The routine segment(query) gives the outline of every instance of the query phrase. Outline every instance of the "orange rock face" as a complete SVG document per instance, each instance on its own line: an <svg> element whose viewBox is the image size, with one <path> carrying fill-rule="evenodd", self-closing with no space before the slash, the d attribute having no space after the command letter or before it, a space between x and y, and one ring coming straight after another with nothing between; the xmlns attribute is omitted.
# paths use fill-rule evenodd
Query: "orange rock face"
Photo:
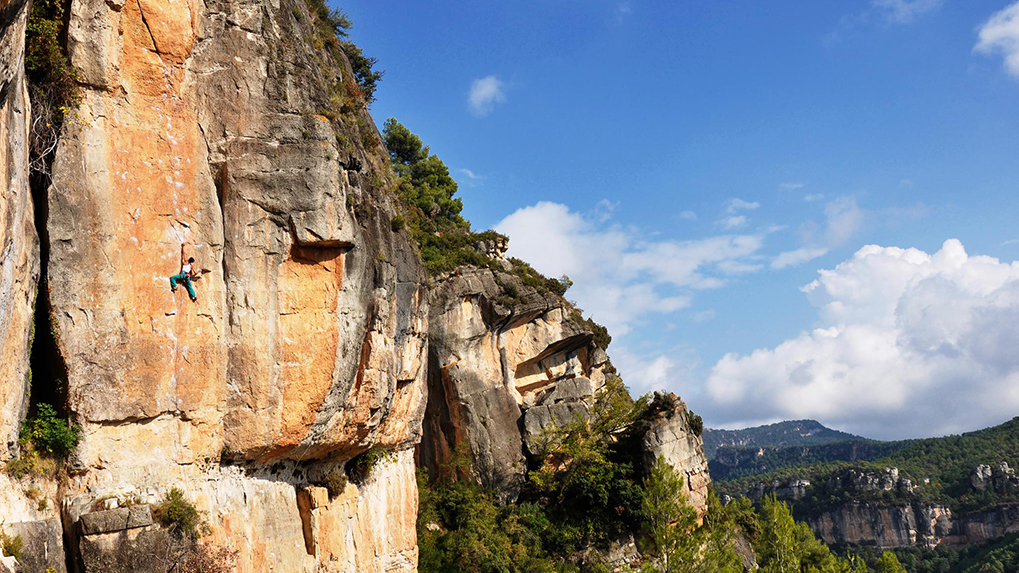
<svg viewBox="0 0 1019 573"><path fill-rule="evenodd" d="M318 112L332 106L330 88L351 72L345 61L309 41L318 33L304 1L242 2L74 0L68 34L70 58L84 84L82 104L60 140L49 191L49 294L58 348L66 365L70 410L84 432L64 502L73 520L103 495L158 503L167 489L181 486L208 517L215 542L240 551L242 571L363 570L376 561L411 570L416 564L414 521L416 489L410 452L420 437L425 395L424 376L427 313L422 304L423 271L407 236L391 231L392 206L381 185L388 176L388 161L367 111L350 112L332 122ZM306 541L297 494L324 473L373 446L394 452L393 469L334 512L332 503L318 514L320 537ZM183 287L171 294L169 276L179 272L181 244L204 273L194 284L199 302L191 303ZM380 513L367 502L368 494L406 504L395 514ZM291 468L289 474L260 477L269 466ZM355 552L339 546L353 536L358 539Z"/></svg>

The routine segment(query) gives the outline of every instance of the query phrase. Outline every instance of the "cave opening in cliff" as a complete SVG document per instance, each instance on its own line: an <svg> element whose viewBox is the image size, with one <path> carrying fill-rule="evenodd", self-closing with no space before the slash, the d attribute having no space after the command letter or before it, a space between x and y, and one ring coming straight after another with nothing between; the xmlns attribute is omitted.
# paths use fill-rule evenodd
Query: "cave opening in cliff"
<svg viewBox="0 0 1019 573"><path fill-rule="evenodd" d="M66 382L68 378L67 366L60 352L51 316L48 273L49 251L49 237L47 229L47 223L49 211L47 190L50 184L50 179L47 171L33 171L30 176L30 184L34 207L35 225L40 241L40 276L34 311L34 333L30 354L31 386L29 390L30 400L30 415L35 413L39 403L51 404L61 416L66 417L69 412Z"/></svg>
<svg viewBox="0 0 1019 573"><path fill-rule="evenodd" d="M30 371L31 377L29 414L34 415L40 403L51 404L63 417L68 415L66 383L67 367L60 353L52 324L48 274L49 246L47 223L49 213L48 190L52 182L52 168L64 122L65 113L77 104L80 92L67 52L67 33L69 24L71 0L42 3L30 9L26 46L36 46L35 57L25 61L25 77L32 107L29 128L29 183L34 209L34 221L40 242L40 275L35 303L33 336L30 353Z"/></svg>

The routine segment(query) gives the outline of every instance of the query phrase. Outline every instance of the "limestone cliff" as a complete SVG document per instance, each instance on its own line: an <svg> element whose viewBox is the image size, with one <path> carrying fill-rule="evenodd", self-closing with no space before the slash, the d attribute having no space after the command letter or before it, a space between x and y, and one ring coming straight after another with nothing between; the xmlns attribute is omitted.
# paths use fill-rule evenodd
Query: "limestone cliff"
<svg viewBox="0 0 1019 573"><path fill-rule="evenodd" d="M70 0L62 36L82 95L63 125L47 185L33 189L42 227L36 227L28 170L28 102L21 64L27 5L18 0L0 0L0 166L7 184L0 207L0 323L3 327L0 370L0 463L31 452L19 450L18 431L32 401L48 398L82 429L80 442L63 467L0 473L0 525L25 543L20 567L59 571L164 571L178 546L159 516L159 507L176 488L209 526L202 542L233 555L237 571L414 571L417 562L415 448L425 436L416 461L438 474L455 451L469 452L480 480L514 500L524 482L536 440L544 430L588 413L613 368L579 314L559 296L528 285L497 245L492 268L464 268L429 281L408 232L397 230L390 164L349 63L316 1ZM646 461L661 453L686 475L690 498L703 514L708 479L700 439L692 434L684 405L675 398L640 430ZM172 294L168 277L179 272L181 246L202 273L193 303L182 288ZM36 397L29 393L35 285L42 284L37 321ZM362 473L356 460L378 460Z"/></svg>
<svg viewBox="0 0 1019 573"><path fill-rule="evenodd" d="M60 485L30 476L3 492L14 499L0 505L0 521L33 543L46 541L28 530L46 525L47 535L66 533L74 567L91 572L145 553L162 538L143 510L85 519L92 514L158 504L169 489L179 487L209 522L207 541L236 552L240 571L371 571L415 569L416 492L412 449L419 439L425 402L425 344L428 331L422 268L406 233L393 232L387 156L340 49L323 37L317 15L302 0L184 2L72 0L66 45L82 89L81 104L62 132L47 191L49 251L47 293L57 360L67 377L67 409L84 434ZM25 384L31 305L39 263L24 165L27 146L9 142L22 136L28 111L17 63L24 23L24 4L4 2L3 11L3 78L3 168L10 181L1 218L4 240L0 318L4 325L1 398L6 414L0 422L5 442L12 445L28 398ZM331 497L315 484L369 448L391 452L370 476ZM197 303L169 290L168 276L178 272L181 244L202 270ZM63 570L63 548L49 545L47 565ZM42 487L49 509L28 498ZM138 543L111 543L126 536Z"/></svg>
<svg viewBox="0 0 1019 573"><path fill-rule="evenodd" d="M34 222L34 211L29 187L28 138L30 111L23 65L27 2L23 0L0 0L0 183L0 302L0 376L0 412L6 413L0 419L0 463L7 461L15 451L19 422L27 407L27 387L30 357L26 351L30 343L33 308L39 274L39 244Z"/></svg>
<svg viewBox="0 0 1019 573"><path fill-rule="evenodd" d="M534 462L534 445L544 429L563 425L578 415L587 417L598 391L615 372L604 350L595 343L591 332L568 303L558 296L526 284L514 273L513 265L501 257L505 247L493 253L503 268L462 268L434 284L429 297L429 396L423 439L419 452L421 464L434 476L441 476L456 451L468 455L478 479L486 486L498 491L504 501L516 500ZM639 426L637 439L647 468L660 453L683 475L691 504L703 515L706 509L709 480L701 439L691 430L685 405L674 396L662 397L655 404L655 416Z"/></svg>
<svg viewBox="0 0 1019 573"><path fill-rule="evenodd" d="M828 492L837 492L844 501L813 511L799 512L818 536L828 544L872 545L883 548L910 547L915 546L931 548L943 544L957 546L985 543L1011 533L1019 532L1019 505L1006 503L975 511L953 511L947 505L925 501L914 494L919 486L899 474L897 467L875 472L851 468L829 475L824 484L813 484L804 478L757 483L747 494L755 500L769 494L791 502L795 509L797 501L816 493L811 489L820 485ZM990 466L982 465L973 470L973 488L1011 487L1009 467L1004 461L992 477ZM890 501L889 496L899 501Z"/></svg>

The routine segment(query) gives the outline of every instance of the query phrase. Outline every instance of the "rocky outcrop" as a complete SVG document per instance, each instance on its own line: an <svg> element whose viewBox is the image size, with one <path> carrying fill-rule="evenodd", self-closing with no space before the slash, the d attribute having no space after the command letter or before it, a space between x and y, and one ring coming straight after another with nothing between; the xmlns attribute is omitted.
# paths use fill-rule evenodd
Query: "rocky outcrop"
<svg viewBox="0 0 1019 573"><path fill-rule="evenodd" d="M884 548L919 546L928 548L943 544L958 546L984 543L1019 530L1019 506L1004 504L977 511L953 512L947 506L925 502L916 497L917 485L900 474L897 468L885 468L881 472L850 468L833 473L819 483L813 484L805 479L779 480L757 483L746 494L756 500L771 494L794 503L811 492L816 498L848 498L854 500L836 506L799 512L819 537L829 544L873 545ZM1012 475L1007 464L1003 462L992 472L990 465L977 465L971 476L971 484L976 492L992 489L999 493L1014 491L1009 480ZM915 501L888 503L888 497Z"/></svg>
<svg viewBox="0 0 1019 573"><path fill-rule="evenodd" d="M954 546L962 546L985 543L1009 534L1019 532L1019 506L1007 504L980 511L954 514L944 506L917 502L909 505L890 505L870 503L850 503L807 520L816 534L829 544L845 544L874 545L884 548L918 546L930 548L942 544Z"/></svg>
<svg viewBox="0 0 1019 573"><path fill-rule="evenodd" d="M39 276L39 242L34 223L34 211L29 182L29 153L28 138L30 110L23 64L24 42L28 3L23 0L0 0L0 334L0 412L5 413L0 418L0 464L16 454L18 427L28 405L27 390L29 371L29 354L34 304Z"/></svg>
<svg viewBox="0 0 1019 573"><path fill-rule="evenodd" d="M781 448L765 447L741 447L719 446L714 452L714 457L709 459L709 468L715 481L728 481L751 475L762 474L788 466L846 461L874 460L887 456L904 447L909 442L879 442L867 440L852 440L827 444L796 446L789 446Z"/></svg>
<svg viewBox="0 0 1019 573"><path fill-rule="evenodd" d="M976 493L988 491L998 494L1013 494L1019 491L1019 477L1014 469L1010 467L1007 462L1001 460L993 470L991 465L981 464L975 467L970 476L969 483Z"/></svg>
<svg viewBox="0 0 1019 573"><path fill-rule="evenodd" d="M674 394L656 394L649 407L652 417L642 423L637 430L641 435L642 453L645 468L649 469L658 456L663 456L667 462L684 477L684 491L691 505L702 519L707 510L707 502L710 479L701 436L693 431L690 419L692 415L681 400Z"/></svg>
<svg viewBox="0 0 1019 573"><path fill-rule="evenodd" d="M856 499L866 499L885 492L893 492L905 496L913 493L917 486L910 479L900 475L898 468L891 467L878 471L874 471L851 468L835 472L817 484L812 484L810 480L803 478L795 478L754 483L745 494L756 502L765 496L774 494L778 499L795 500L804 497L812 487L823 489L824 493L852 494Z"/></svg>
<svg viewBox="0 0 1019 573"><path fill-rule="evenodd" d="M538 452L544 431L563 426L577 417L586 418L595 403L595 396L614 372L606 356L580 318L561 297L525 285L513 272L512 264L506 262L504 271L489 269L462 269L434 284L430 292L429 395L423 440L419 452L420 463L435 477L452 470L450 462L457 454L465 456L480 483L497 491L504 501L515 501ZM689 411L675 395L657 395L649 408L649 416L631 430L640 450L638 457L647 470L660 454L683 475L687 496L702 517L706 513L709 478L700 436L692 431ZM504 245L482 245L500 260Z"/></svg>
<svg viewBox="0 0 1019 573"><path fill-rule="evenodd" d="M891 506L862 503L850 503L835 510L807 520L814 532L828 544L846 544L873 545L883 548L916 546L933 547L952 532L951 512L943 506L918 504L901 506Z"/></svg>
<svg viewBox="0 0 1019 573"><path fill-rule="evenodd" d="M592 402L593 393L605 383L606 355L593 343L591 333L579 324L561 298L525 285L511 273L508 262L506 272L466 267L434 284L429 296L429 402L420 454L421 463L434 476L442 476L455 452L467 454L481 483L498 491L505 501L517 498L527 470L527 442L550 424L567 422L574 413L585 412Z"/></svg>

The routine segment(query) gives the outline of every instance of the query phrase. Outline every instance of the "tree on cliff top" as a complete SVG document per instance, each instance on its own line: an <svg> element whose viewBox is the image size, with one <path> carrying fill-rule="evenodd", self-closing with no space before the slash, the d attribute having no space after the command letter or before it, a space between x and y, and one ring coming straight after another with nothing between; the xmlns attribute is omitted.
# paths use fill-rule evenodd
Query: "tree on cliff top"
<svg viewBox="0 0 1019 573"><path fill-rule="evenodd" d="M65 118L76 105L80 95L75 73L60 39L64 32L65 4L62 0L34 0L31 4L26 27L24 64L32 107L32 122L30 128L30 166L33 172L48 175L50 163L57 144L61 128Z"/></svg>

